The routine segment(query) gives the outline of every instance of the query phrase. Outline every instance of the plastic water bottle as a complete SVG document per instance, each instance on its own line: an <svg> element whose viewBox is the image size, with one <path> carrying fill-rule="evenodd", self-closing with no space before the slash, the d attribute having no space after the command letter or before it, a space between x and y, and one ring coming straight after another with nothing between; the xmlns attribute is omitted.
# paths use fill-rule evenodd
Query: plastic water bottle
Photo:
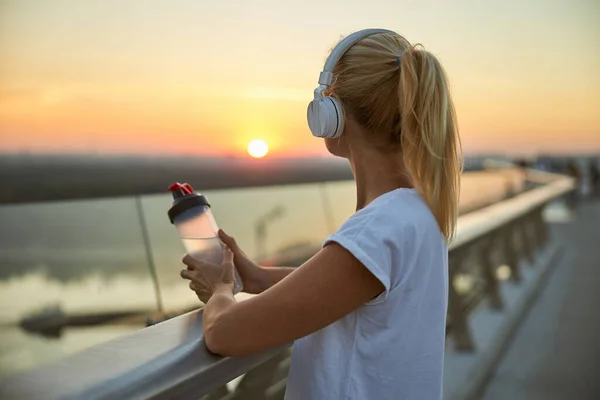
<svg viewBox="0 0 600 400"><path fill-rule="evenodd" d="M171 222L176 228L182 241L187 253L196 258L217 264L221 264L223 248L220 240L218 236L218 227L211 211L209 203L205 196L195 192L191 186L186 183L182 184L177 182L168 187L171 192L174 200L171 207L168 211L168 215ZM240 292L243 288L241 279L236 269L234 267L235 282L234 289L234 293Z"/></svg>

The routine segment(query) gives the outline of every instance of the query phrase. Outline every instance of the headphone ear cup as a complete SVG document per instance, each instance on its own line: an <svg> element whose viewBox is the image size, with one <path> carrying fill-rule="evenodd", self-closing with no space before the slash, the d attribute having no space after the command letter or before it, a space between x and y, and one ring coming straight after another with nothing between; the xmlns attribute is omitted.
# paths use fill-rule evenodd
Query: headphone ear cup
<svg viewBox="0 0 600 400"><path fill-rule="evenodd" d="M318 137L323 137L321 132L322 130L320 122L319 114L319 104L323 99L317 99L319 100L314 100L310 102L307 111L307 118L308 124L313 136Z"/></svg>
<svg viewBox="0 0 600 400"><path fill-rule="evenodd" d="M326 99L330 100L335 110L335 129L332 133L328 138L336 138L340 136L343 132L345 124L344 112L340 101L335 97L331 96L326 98Z"/></svg>
<svg viewBox="0 0 600 400"><path fill-rule="evenodd" d="M340 102L334 97L325 97L321 99L314 100L309 104L307 112L307 117L310 130L314 136L322 138L334 138L339 136L343 131L344 124L343 113Z"/></svg>

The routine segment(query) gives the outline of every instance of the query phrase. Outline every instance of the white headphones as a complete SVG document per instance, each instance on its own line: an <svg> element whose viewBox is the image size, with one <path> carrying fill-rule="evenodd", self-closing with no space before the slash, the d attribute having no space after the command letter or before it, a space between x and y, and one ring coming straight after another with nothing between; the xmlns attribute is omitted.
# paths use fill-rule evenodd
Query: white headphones
<svg viewBox="0 0 600 400"><path fill-rule="evenodd" d="M332 96L323 97L323 91L332 83L333 71L337 63L345 53L355 44L365 38L372 35L382 33L387 33L396 34L395 32L383 29L366 29L354 33L343 39L332 51L327 60L318 80L319 86L314 92L314 100L309 104L307 112L307 117L310 130L314 136L322 138L336 138L342 134L344 127L344 114L343 109L339 100Z"/></svg>

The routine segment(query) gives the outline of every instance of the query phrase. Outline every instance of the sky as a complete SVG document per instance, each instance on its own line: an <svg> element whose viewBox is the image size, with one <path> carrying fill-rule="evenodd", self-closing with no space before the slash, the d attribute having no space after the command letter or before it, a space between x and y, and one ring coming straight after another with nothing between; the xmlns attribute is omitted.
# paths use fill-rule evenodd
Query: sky
<svg viewBox="0 0 600 400"><path fill-rule="evenodd" d="M306 122L306 108L329 50L344 35L368 27L391 28L414 43L421 43L441 60L450 78L465 152L600 152L600 2L593 0L492 0L484 1L318 0L262 1L146 0L0 0L0 152L53 152L175 154L243 154L249 141L259 138L269 143L271 155L289 156L324 154L322 140L312 137Z"/></svg>

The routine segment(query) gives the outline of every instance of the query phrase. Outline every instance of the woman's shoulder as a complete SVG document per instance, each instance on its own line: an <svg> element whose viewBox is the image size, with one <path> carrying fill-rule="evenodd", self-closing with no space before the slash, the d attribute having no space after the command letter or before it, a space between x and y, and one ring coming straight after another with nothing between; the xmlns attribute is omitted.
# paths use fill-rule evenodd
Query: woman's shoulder
<svg viewBox="0 0 600 400"><path fill-rule="evenodd" d="M384 194L373 201L365 207L354 214L342 225L341 230L372 233L376 232L387 233L403 231L408 227L411 231L418 230L427 230L429 227L439 229L434 217L426 204L415 189L409 189L401 188Z"/></svg>

